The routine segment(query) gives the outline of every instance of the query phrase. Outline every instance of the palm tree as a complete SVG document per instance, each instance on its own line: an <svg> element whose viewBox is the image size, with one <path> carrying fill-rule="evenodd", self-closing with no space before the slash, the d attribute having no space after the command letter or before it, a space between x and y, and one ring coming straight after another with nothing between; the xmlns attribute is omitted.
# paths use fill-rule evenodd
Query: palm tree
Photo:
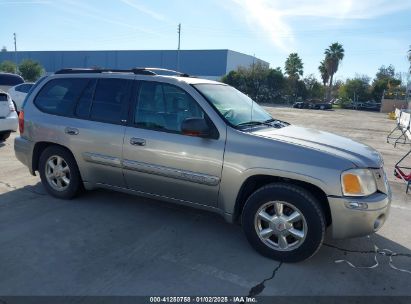
<svg viewBox="0 0 411 304"><path fill-rule="evenodd" d="M287 74L290 81L293 87L294 91L294 95L295 95L297 87L297 82L299 79L303 74L303 63L301 59L298 55L297 53L291 53L286 60L285 65L285 73Z"/></svg>
<svg viewBox="0 0 411 304"><path fill-rule="evenodd" d="M290 78L299 79L299 77L303 75L303 65L302 61L298 55L297 53L291 53L286 60L285 65L285 71L286 73Z"/></svg>
<svg viewBox="0 0 411 304"><path fill-rule="evenodd" d="M324 60L320 62L320 66L318 68L320 72L322 80L324 87L328 83L330 76L328 73L327 68L325 62L325 60Z"/></svg>
<svg viewBox="0 0 411 304"><path fill-rule="evenodd" d="M321 77L324 88L325 88L329 80L330 76L328 73L326 65L325 60L324 60L320 62L320 66L318 68L320 72ZM323 97L324 98L326 98L325 93Z"/></svg>
<svg viewBox="0 0 411 304"><path fill-rule="evenodd" d="M336 42L332 44L325 50L325 64L329 77L330 77L328 94L327 99L329 100L331 96L332 87L333 83L333 77L336 72L337 72L340 62L344 57L344 50L342 45L337 42Z"/></svg>

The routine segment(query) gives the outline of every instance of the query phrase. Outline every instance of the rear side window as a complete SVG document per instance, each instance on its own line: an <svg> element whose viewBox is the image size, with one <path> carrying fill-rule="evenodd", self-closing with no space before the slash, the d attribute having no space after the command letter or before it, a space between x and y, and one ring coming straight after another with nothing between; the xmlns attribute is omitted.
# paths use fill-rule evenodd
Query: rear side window
<svg viewBox="0 0 411 304"><path fill-rule="evenodd" d="M90 119L105 122L119 124L126 113L126 107L129 94L130 81L129 80L114 78L104 78L98 80L95 90L93 100L90 111Z"/></svg>
<svg viewBox="0 0 411 304"><path fill-rule="evenodd" d="M8 101L7 95L5 94L0 94L0 101Z"/></svg>
<svg viewBox="0 0 411 304"><path fill-rule="evenodd" d="M97 81L96 79L91 79L83 91L79 99L75 112L75 116L85 119L89 118L92 104L92 100L94 95L95 88Z"/></svg>
<svg viewBox="0 0 411 304"><path fill-rule="evenodd" d="M54 79L50 81L41 89L39 93L36 97L34 101L35 105L42 111L51 114L66 116L72 116L77 100L90 79L79 78L75 79L64 78L59 79Z"/></svg>

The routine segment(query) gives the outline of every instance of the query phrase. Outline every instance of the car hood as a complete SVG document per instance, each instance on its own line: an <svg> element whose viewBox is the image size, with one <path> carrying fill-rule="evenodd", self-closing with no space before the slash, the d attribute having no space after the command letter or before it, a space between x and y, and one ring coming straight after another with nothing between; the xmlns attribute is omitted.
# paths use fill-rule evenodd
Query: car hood
<svg viewBox="0 0 411 304"><path fill-rule="evenodd" d="M366 145L341 136L319 130L313 129L290 125L279 129L269 128L250 132L254 135L285 142L330 154L349 160L358 167L378 168L382 166L382 159L380 153L374 149Z"/></svg>

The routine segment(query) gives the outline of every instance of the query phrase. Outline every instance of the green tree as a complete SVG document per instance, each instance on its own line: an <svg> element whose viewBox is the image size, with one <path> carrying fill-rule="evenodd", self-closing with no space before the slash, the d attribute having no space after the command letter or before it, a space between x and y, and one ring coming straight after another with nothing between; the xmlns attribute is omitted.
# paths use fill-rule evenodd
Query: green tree
<svg viewBox="0 0 411 304"><path fill-rule="evenodd" d="M285 65L285 71L289 78L292 78L298 80L303 74L303 63L298 54L296 53L291 53L286 60Z"/></svg>
<svg viewBox="0 0 411 304"><path fill-rule="evenodd" d="M0 65L0 71L6 72L9 73L15 73L16 71L16 66L14 62L6 60L7 61L3 61Z"/></svg>
<svg viewBox="0 0 411 304"><path fill-rule="evenodd" d="M381 101L383 97L384 91L392 90L398 88L402 81L395 76L395 70L394 66L390 65L387 67L383 65L380 67L372 84L372 96L375 101Z"/></svg>
<svg viewBox="0 0 411 304"><path fill-rule="evenodd" d="M329 82L329 86L327 99L329 100L331 99L331 95L333 83L333 79L334 75L338 70L339 65L342 60L343 60L344 56L344 50L342 45L337 42L336 42L332 44L325 50L325 65L327 69L327 72L330 78Z"/></svg>
<svg viewBox="0 0 411 304"><path fill-rule="evenodd" d="M313 74L311 74L306 77L305 77L303 81L305 85L306 88L307 98L323 98L324 94L324 88L321 83L317 80Z"/></svg>
<svg viewBox="0 0 411 304"><path fill-rule="evenodd" d="M318 68L320 72L321 77L323 85L326 86L328 82L330 77L328 73L326 65L325 60L324 60L320 62L320 66Z"/></svg>
<svg viewBox="0 0 411 304"><path fill-rule="evenodd" d="M303 76L303 63L301 59L297 53L291 53L286 60L285 65L285 72L288 77L289 85L291 93L296 97L297 97L298 93L298 87L299 89L298 82L300 76Z"/></svg>
<svg viewBox="0 0 411 304"><path fill-rule="evenodd" d="M7 48L8 47L4 46L1 48L1 52L7 52Z"/></svg>
<svg viewBox="0 0 411 304"><path fill-rule="evenodd" d="M28 59L26 59L21 62L19 66L19 70L20 74L25 80L25 81L29 81L33 82L40 78L44 71L43 67L41 66L39 62Z"/></svg>
<svg viewBox="0 0 411 304"><path fill-rule="evenodd" d="M370 79L368 76L364 75L360 76L358 74L355 78L346 80L345 84L340 87L338 93L339 97L344 100L362 101L366 101L372 98L371 92Z"/></svg>
<svg viewBox="0 0 411 304"><path fill-rule="evenodd" d="M285 79L280 68L272 69L260 63L256 63L247 68L241 67L236 70L231 72L223 77L221 81L230 85L236 88L249 96L255 101L267 103L281 100L285 85Z"/></svg>

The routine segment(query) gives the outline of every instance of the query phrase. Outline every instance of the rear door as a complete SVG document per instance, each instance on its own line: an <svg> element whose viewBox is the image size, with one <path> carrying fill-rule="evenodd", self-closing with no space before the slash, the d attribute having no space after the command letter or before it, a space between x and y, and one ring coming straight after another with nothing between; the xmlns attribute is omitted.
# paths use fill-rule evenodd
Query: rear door
<svg viewBox="0 0 411 304"><path fill-rule="evenodd" d="M84 77L72 78L57 78L50 81L44 86L36 98L35 103L41 111L56 115L47 117L47 123L58 125L58 136L60 141L72 151L77 161L84 181L98 184L124 187L124 180L121 167L122 150L130 91L131 80L109 75L101 75L97 78Z"/></svg>
<svg viewBox="0 0 411 304"><path fill-rule="evenodd" d="M136 101L130 123L125 136L123 158L124 174L128 187L136 191L169 198L203 205L216 206L222 170L225 141L225 132L218 132L214 125L194 98L186 91L180 87L166 83L150 81L141 81L135 89ZM185 118L206 118L214 131L213 135L208 138L195 137L182 134L181 125Z"/></svg>

